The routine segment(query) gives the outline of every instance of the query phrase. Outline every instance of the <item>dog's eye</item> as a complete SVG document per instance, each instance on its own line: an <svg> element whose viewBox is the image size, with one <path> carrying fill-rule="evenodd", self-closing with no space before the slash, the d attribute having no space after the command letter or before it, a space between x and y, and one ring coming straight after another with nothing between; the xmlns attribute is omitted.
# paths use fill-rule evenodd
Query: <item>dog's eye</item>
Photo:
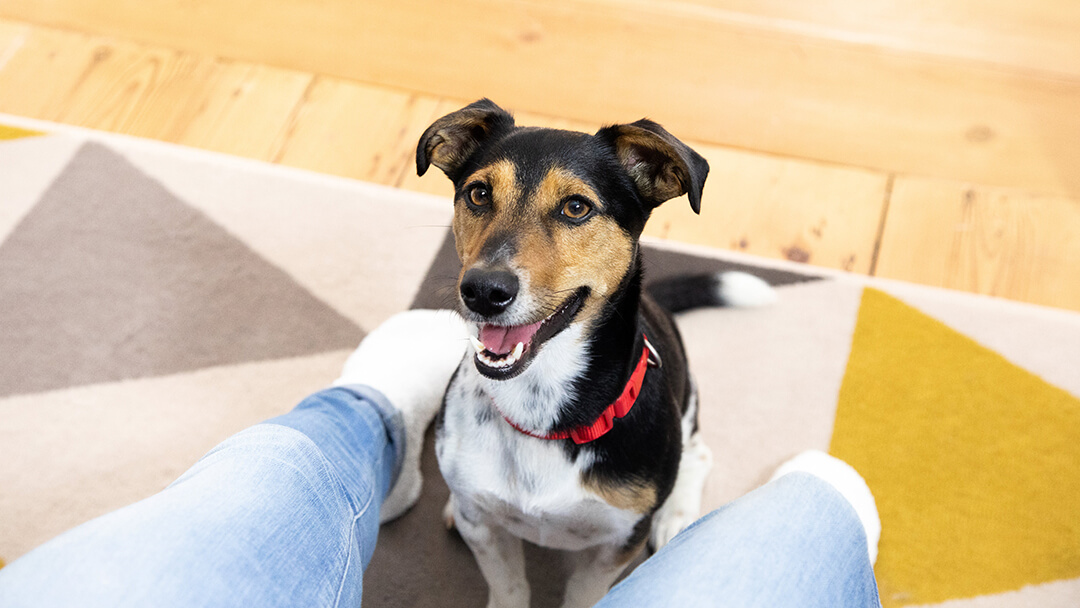
<svg viewBox="0 0 1080 608"><path fill-rule="evenodd" d="M491 200L491 193L487 186L480 184L475 184L469 188L467 194L469 202L476 207L484 207L490 204Z"/></svg>
<svg viewBox="0 0 1080 608"><path fill-rule="evenodd" d="M584 201L577 199L570 199L564 203L561 212L562 215L573 220L580 220L586 217L592 211L592 207Z"/></svg>

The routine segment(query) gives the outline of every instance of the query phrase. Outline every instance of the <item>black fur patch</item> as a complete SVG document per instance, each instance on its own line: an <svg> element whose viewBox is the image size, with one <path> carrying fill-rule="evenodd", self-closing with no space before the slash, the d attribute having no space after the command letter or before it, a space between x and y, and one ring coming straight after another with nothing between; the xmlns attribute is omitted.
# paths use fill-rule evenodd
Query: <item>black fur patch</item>
<svg viewBox="0 0 1080 608"><path fill-rule="evenodd" d="M476 408L475 415L475 419L478 426L485 426L494 420L496 416L493 408L489 406L486 407L482 405Z"/></svg>

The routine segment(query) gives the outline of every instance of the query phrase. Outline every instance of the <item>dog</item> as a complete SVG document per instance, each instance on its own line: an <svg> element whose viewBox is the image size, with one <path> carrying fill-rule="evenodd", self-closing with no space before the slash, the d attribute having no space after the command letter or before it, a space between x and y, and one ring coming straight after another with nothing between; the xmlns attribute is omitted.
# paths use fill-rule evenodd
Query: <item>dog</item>
<svg viewBox="0 0 1080 608"><path fill-rule="evenodd" d="M521 540L573 553L563 607L589 606L600 600L630 561L648 544L658 549L699 516L703 484L712 464L711 453L698 432L696 392L679 333L669 312L643 290L640 236L653 208L684 193L697 214L709 165L703 157L650 120L604 127L594 134L517 126L512 115L485 98L437 120L422 134L416 152L417 174L438 166L454 184L453 234L462 269L457 284L461 315L477 328L470 350L451 379L436 424L436 450L440 471L452 493L445 513L470 548L489 587L488 608L528 608L530 599ZM666 288L671 309L724 304L746 279L711 276ZM760 279L751 279L749 292L770 290Z"/></svg>

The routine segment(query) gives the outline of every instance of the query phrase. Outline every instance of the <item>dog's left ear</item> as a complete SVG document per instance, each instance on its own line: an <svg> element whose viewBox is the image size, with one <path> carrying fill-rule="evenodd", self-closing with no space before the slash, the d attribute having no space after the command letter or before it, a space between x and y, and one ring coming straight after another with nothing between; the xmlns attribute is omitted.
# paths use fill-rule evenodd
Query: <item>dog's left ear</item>
<svg viewBox="0 0 1080 608"><path fill-rule="evenodd" d="M709 170L707 161L656 123L649 120L640 120L633 123L606 127L597 132L596 136L608 142L614 149L620 161L634 182L640 195L653 208L670 199L687 193L693 212L699 213L703 186Z"/></svg>

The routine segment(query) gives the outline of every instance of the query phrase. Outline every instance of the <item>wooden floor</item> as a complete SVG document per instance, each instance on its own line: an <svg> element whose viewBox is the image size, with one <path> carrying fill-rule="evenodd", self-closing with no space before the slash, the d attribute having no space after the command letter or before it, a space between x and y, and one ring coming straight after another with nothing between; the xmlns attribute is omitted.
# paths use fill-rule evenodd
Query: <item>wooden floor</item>
<svg viewBox="0 0 1080 608"><path fill-rule="evenodd" d="M438 173L415 177L412 154L419 134L432 120L482 95L516 111L518 122L581 129L650 116L705 155L712 166L699 218L680 200L664 205L649 226L653 235L830 267L1080 310L1080 197L1080 4L1063 0L948 0L916 4L891 0L827 0L810 4L771 0L365 0L268 0L260 3L231 0L6 0L0 4L0 112L148 137L447 196L450 184Z"/></svg>

